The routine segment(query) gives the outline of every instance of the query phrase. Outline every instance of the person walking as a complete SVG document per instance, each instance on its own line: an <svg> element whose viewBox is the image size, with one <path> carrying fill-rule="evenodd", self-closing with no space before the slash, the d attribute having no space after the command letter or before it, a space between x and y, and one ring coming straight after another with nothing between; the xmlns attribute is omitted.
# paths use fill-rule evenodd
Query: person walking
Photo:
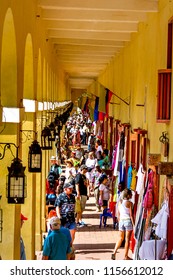
<svg viewBox="0 0 173 280"><path fill-rule="evenodd" d="M59 177L62 172L61 167L59 165L55 156L51 156L50 161L50 169L48 175L46 179L46 205L54 205L56 197L56 189L58 185L59 181L58 182Z"/></svg>
<svg viewBox="0 0 173 280"><path fill-rule="evenodd" d="M88 157L85 164L87 166L88 170L88 173L87 171L86 176L89 181L89 185L90 193L93 191L92 176L94 169L97 163L97 159L94 157L94 153L93 152L89 152L88 155Z"/></svg>
<svg viewBox="0 0 173 280"><path fill-rule="evenodd" d="M78 212L76 218L77 226L81 226L86 224L82 221L82 214L85 209L86 203L88 196L88 181L86 177L86 174L88 169L86 165L81 165L80 170L80 172L78 172L75 178L76 194L76 199L79 199L80 201L81 211Z"/></svg>
<svg viewBox="0 0 173 280"><path fill-rule="evenodd" d="M71 251L69 241L66 235L60 231L61 222L59 218L57 217L52 217L50 220L50 227L51 231L46 238L44 242L42 260L67 260L69 259L69 255Z"/></svg>
<svg viewBox="0 0 173 280"><path fill-rule="evenodd" d="M60 232L61 232L65 235L66 235L67 238L69 242L70 248L70 253L68 255L69 258L67 259L74 260L75 258L75 252L74 248L72 244L72 238L70 232L70 230L68 228L64 227L63 220L61 220ZM51 218L50 216L49 222L50 220L53 216L56 217L57 217L56 211L55 210L51 210L53 211L52 216ZM51 230L50 225L49 223L48 235L52 232L52 228Z"/></svg>
<svg viewBox="0 0 173 280"><path fill-rule="evenodd" d="M94 170L92 174L92 182L94 190L95 203L96 207L96 211L99 212L101 211L101 206L99 204L99 188L100 184L99 179L102 173L102 171L99 165L96 165Z"/></svg>
<svg viewBox="0 0 173 280"><path fill-rule="evenodd" d="M132 197L132 191L126 188L123 192L123 200L119 202L118 209L119 230L119 238L115 246L113 254L112 253L111 257L114 261L116 258L116 254L122 243L125 236L125 247L124 260L129 260L131 259L128 255L130 238L133 230L134 225L133 208L133 204L130 200Z"/></svg>
<svg viewBox="0 0 173 280"><path fill-rule="evenodd" d="M56 199L55 204L57 216L61 219L64 226L70 230L70 232L72 239L72 244L75 238L76 227L75 216L75 196L72 194L74 186L73 185L69 183L65 183L63 187L63 193L59 194Z"/></svg>
<svg viewBox="0 0 173 280"><path fill-rule="evenodd" d="M67 183L72 179L75 177L76 173L76 169L74 168L73 161L72 159L67 159L65 163L66 163L65 174L66 180L65 178L65 183Z"/></svg>

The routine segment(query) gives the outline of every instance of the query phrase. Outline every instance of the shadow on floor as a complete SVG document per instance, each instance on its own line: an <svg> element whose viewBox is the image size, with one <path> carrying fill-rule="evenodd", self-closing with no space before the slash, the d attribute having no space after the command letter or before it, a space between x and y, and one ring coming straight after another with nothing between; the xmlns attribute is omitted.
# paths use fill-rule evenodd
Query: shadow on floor
<svg viewBox="0 0 173 280"><path fill-rule="evenodd" d="M74 244L75 250L81 250L80 253L88 249L90 249L90 251L94 253L95 251L95 253L99 250L100 253L100 250L104 250L102 251L105 252L105 250L110 250L114 249L115 243L106 243L108 244L102 243L96 243L94 244Z"/></svg>
<svg viewBox="0 0 173 280"><path fill-rule="evenodd" d="M102 226L100 229L99 225L94 225L94 226L90 224L87 224L87 226L79 227L78 226L77 231L82 232L99 232L112 231L116 231L118 230L114 229L113 224L111 225L107 225L106 227Z"/></svg>

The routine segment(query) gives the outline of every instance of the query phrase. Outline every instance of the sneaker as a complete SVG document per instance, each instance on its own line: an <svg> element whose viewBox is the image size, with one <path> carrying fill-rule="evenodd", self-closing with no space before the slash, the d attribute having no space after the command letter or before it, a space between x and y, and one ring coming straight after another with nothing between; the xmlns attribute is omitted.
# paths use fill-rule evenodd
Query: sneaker
<svg viewBox="0 0 173 280"><path fill-rule="evenodd" d="M76 224L78 228L81 227L85 226L79 222Z"/></svg>
<svg viewBox="0 0 173 280"><path fill-rule="evenodd" d="M87 224L83 221L81 221L80 224L84 226Z"/></svg>

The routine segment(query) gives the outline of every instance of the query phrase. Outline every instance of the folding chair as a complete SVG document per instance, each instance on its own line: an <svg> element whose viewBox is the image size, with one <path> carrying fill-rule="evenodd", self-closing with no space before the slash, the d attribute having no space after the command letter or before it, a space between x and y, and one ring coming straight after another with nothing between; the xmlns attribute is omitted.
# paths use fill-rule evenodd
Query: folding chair
<svg viewBox="0 0 173 280"><path fill-rule="evenodd" d="M104 225L104 227L106 227L107 219L108 218L113 218L113 227L114 225L114 218L112 214L113 213L111 213L109 208L106 208L102 211L104 212L100 214L100 225L99 226L101 229L102 225L102 221Z"/></svg>

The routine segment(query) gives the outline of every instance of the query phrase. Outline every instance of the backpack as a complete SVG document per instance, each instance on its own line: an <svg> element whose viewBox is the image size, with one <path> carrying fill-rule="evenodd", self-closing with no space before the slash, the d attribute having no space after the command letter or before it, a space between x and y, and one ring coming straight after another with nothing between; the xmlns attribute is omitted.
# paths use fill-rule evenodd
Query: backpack
<svg viewBox="0 0 173 280"><path fill-rule="evenodd" d="M55 182L57 175L53 170L50 170L50 171L47 178L49 185L50 188L53 189L54 189L55 185Z"/></svg>
<svg viewBox="0 0 173 280"><path fill-rule="evenodd" d="M153 184L151 183L149 183L146 193L144 196L143 205L144 209L151 209L154 201L153 190Z"/></svg>

